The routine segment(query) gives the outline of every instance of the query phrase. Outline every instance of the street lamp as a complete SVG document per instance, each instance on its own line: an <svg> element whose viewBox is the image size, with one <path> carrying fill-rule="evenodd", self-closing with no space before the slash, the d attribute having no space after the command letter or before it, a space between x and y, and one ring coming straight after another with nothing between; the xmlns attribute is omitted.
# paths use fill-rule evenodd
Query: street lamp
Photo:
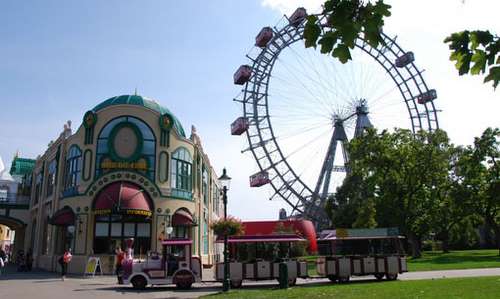
<svg viewBox="0 0 500 299"><path fill-rule="evenodd" d="M230 287L229 273L228 252L228 239L227 232L225 232L224 237L224 270L223 289L224 293L228 291ZM219 177L219 181L222 186L222 190L224 209L224 220L227 220L227 192L229 189L231 178L227 175L225 167L223 173L221 177Z"/></svg>

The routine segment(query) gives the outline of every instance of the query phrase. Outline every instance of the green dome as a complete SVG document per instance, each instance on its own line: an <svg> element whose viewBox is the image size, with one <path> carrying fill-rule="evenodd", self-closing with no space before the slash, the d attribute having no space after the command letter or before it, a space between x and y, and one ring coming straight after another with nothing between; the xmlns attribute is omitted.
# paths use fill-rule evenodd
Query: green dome
<svg viewBox="0 0 500 299"><path fill-rule="evenodd" d="M152 110L157 111L160 115L167 114L173 118L174 122L174 126L179 134L184 137L186 137L185 132L179 120L166 108L162 106L155 101L138 95L122 95L120 96L112 97L95 106L92 110L96 112L109 106L116 105L133 105L142 106Z"/></svg>

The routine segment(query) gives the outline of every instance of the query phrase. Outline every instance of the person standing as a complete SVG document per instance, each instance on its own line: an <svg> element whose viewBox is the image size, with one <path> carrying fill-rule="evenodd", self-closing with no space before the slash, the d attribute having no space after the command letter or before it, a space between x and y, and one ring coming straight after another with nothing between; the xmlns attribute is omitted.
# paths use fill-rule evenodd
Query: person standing
<svg viewBox="0 0 500 299"><path fill-rule="evenodd" d="M68 265L71 261L72 258L71 249L67 250L66 250L63 256L62 255L58 261L61 266L61 277L62 281L64 281L66 277Z"/></svg>
<svg viewBox="0 0 500 299"><path fill-rule="evenodd" d="M123 278L122 263L125 257L125 252L120 249L122 248L118 247L117 247L115 251L116 257L116 272L118 283L119 284L123 284Z"/></svg>
<svg viewBox="0 0 500 299"><path fill-rule="evenodd" d="M7 260L7 256L3 248L0 248L0 275L2 275L4 270L5 264Z"/></svg>
<svg viewBox="0 0 500 299"><path fill-rule="evenodd" d="M29 249L28 250L28 251L26 255L26 265L27 271L31 271L32 269L33 260L33 256L31 248Z"/></svg>

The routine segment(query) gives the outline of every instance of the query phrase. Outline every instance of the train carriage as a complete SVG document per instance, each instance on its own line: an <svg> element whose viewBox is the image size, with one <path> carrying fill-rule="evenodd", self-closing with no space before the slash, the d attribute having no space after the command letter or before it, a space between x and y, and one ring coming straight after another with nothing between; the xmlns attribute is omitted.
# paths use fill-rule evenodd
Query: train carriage
<svg viewBox="0 0 500 299"><path fill-rule="evenodd" d="M279 263L286 263L288 271L288 275L289 285L295 285L297 277L303 278L307 277L307 262L299 261L295 258L294 251L294 246L306 246L307 240L294 234L275 234L277 235L237 236L229 237L228 242L230 255L229 274L231 286L235 288L241 287L244 280L271 280L279 278ZM224 264L219 262L216 266L216 279L223 282L224 276ZM223 242L223 240L219 240L216 242Z"/></svg>
<svg viewBox="0 0 500 299"><path fill-rule="evenodd" d="M349 280L351 276L360 276L373 275L379 280L383 279L385 275L387 280L393 280L397 279L398 275L407 271L406 259L402 243L403 237L398 234L397 229L390 229L382 228L380 229L345 229L329 230L321 232L318 241L318 250L319 256L316 263L317 272L319 276L326 277L333 281L345 282Z"/></svg>

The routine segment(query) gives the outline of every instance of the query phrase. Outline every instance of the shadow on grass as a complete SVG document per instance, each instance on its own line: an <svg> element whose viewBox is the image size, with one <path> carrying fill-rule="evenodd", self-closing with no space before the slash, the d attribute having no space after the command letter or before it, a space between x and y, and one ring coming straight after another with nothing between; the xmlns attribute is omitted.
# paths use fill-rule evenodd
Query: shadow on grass
<svg viewBox="0 0 500 299"><path fill-rule="evenodd" d="M215 292L222 289L221 287L209 286L194 286L189 289L179 289L175 286L160 286L148 287L142 290L137 290L129 286L108 286L106 287L97 288L89 289L75 289L72 291L79 292L85 292L90 290L95 291L107 291L120 293L124 294L128 293L133 294L155 293L162 292L185 293L198 293Z"/></svg>
<svg viewBox="0 0 500 299"><path fill-rule="evenodd" d="M415 264L448 264L471 263L500 263L500 257L491 253L477 251L479 252L452 252L448 253L434 252L426 252L422 258L416 259L410 259L408 263Z"/></svg>
<svg viewBox="0 0 500 299"><path fill-rule="evenodd" d="M290 289L301 288L308 288L325 287L329 286L333 287L337 287L353 285L365 285L370 284L392 283L396 283L400 280L392 281L380 281L376 279L364 279L362 280L358 280L350 281L346 283L333 283L328 281L310 282L295 285ZM252 285L243 285L243 287L238 289L232 289L232 291L259 290L278 291L282 289L275 285L258 285L254 284ZM222 292L212 294L205 296L207 297L216 296L222 294Z"/></svg>

